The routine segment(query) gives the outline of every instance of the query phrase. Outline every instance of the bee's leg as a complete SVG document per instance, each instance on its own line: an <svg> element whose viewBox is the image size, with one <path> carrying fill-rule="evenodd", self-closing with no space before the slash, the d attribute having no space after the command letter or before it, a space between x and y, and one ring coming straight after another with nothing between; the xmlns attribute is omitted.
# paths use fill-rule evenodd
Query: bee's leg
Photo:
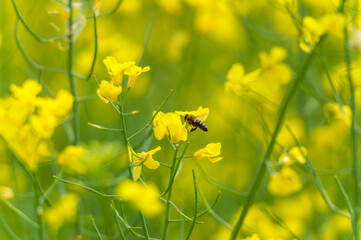
<svg viewBox="0 0 361 240"><path fill-rule="evenodd" d="M194 127L189 131L191 132L195 131L197 128L198 127Z"/></svg>

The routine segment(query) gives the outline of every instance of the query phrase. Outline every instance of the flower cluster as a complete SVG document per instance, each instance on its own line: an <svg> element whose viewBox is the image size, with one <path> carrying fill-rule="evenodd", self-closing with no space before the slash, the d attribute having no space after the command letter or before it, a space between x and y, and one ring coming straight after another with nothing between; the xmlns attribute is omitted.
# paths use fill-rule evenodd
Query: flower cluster
<svg viewBox="0 0 361 240"><path fill-rule="evenodd" d="M304 146L298 147L299 146L294 146L287 152L283 154L279 157L279 161L282 165L281 171L271 173L271 178L268 187L269 192L277 196L287 196L294 193L298 191L302 188L302 184L298 175L291 167L291 165L297 162L301 164L305 164L306 162L305 156L307 155L307 150Z"/></svg>
<svg viewBox="0 0 361 240"><path fill-rule="evenodd" d="M79 200L79 196L77 194L73 193L68 193L57 202L56 204L49 208L44 211L44 218L46 222L53 231L57 230L67 222L70 222L74 220L77 214L78 204Z"/></svg>
<svg viewBox="0 0 361 240"><path fill-rule="evenodd" d="M97 91L98 96L106 103L110 102L108 101L114 102L122 91L123 76L126 75L130 78L129 79L127 84L127 88L133 88L135 83L136 78L142 73L151 70L148 66L143 68L135 65L134 61L125 62L120 64L113 56L109 56L103 61L108 71L111 81L102 80L99 87Z"/></svg>
<svg viewBox="0 0 361 240"><path fill-rule="evenodd" d="M44 158L50 156L48 141L52 136L57 125L64 120L68 113L71 109L73 104L73 98L71 94L64 90L59 90L55 98L45 97L37 97L42 90L41 84L34 80L26 80L21 87L13 84L10 89L13 95L0 100L0 130L0 134L8 144L10 148L26 165L32 171L36 171L38 162Z"/></svg>
<svg viewBox="0 0 361 240"><path fill-rule="evenodd" d="M155 217L163 211L163 206L160 201L158 197L160 195L159 191L156 186L151 183L147 183L147 187L141 183L132 181L128 179L126 179L120 182L116 188L115 193L120 196L121 200L129 202L133 208L142 212L149 217Z"/></svg>
<svg viewBox="0 0 361 240"><path fill-rule="evenodd" d="M287 56L287 51L282 47L276 46L271 48L270 53L262 52L259 55L261 67L252 72L246 74L244 68L242 64L238 63L233 64L227 74L227 80L225 84L225 90L228 92L232 92L237 95L241 96L256 90L263 93L263 89L259 88L265 88L270 91L278 90L280 86L288 83L291 79L292 75L292 71L290 67L286 64L282 62Z"/></svg>

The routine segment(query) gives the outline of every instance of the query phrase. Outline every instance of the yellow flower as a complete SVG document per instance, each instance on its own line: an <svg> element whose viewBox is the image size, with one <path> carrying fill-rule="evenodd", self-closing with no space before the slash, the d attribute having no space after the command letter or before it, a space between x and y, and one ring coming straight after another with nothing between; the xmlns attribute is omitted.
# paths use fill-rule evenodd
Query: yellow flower
<svg viewBox="0 0 361 240"><path fill-rule="evenodd" d="M268 189L271 194L278 196L287 196L294 193L298 191L302 188L302 184L297 173L290 168L288 167L283 167L281 171L278 173L272 173L270 181L268 185Z"/></svg>
<svg viewBox="0 0 361 240"><path fill-rule="evenodd" d="M304 164L306 161L304 154L307 156L307 150L305 147L301 146L301 149L297 146L293 147L288 151L288 152L281 155L279 159L280 163L281 161L284 166L287 166L295 162L300 162L298 163ZM302 148L302 152L301 151ZM302 153L303 152L303 155Z"/></svg>
<svg viewBox="0 0 361 240"><path fill-rule="evenodd" d="M12 189L8 187L4 186L0 186L0 200L5 200L14 198L14 193Z"/></svg>
<svg viewBox="0 0 361 240"><path fill-rule="evenodd" d="M333 14L328 14L319 19L320 23L325 30L327 32L337 37L343 37L345 24L346 24L346 20L344 15L339 13L331 13Z"/></svg>
<svg viewBox="0 0 361 240"><path fill-rule="evenodd" d="M138 153L134 153L134 162L132 162L138 166L135 166L134 169L134 174L133 172L134 177L134 181L136 181L139 179L141 172L143 163L147 168L152 169L156 169L160 166L159 162L158 162L153 159L153 155L157 152L161 150L161 148L159 145L158 147L147 152ZM132 151L132 149L129 149L129 151Z"/></svg>
<svg viewBox="0 0 361 240"><path fill-rule="evenodd" d="M194 156L197 160L207 158L212 162L214 163L219 161L222 160L223 157L219 157L219 156L221 153L221 143L208 143L206 147L201 149L194 153Z"/></svg>
<svg viewBox="0 0 361 240"><path fill-rule="evenodd" d="M240 96L245 94L251 91L252 89L250 85L250 83L251 83L258 79L259 77L260 70L258 69L246 75L245 76L245 71L243 65L239 63L235 63L228 72L227 75L227 80L225 84L225 89L226 91L235 93L235 94Z"/></svg>
<svg viewBox="0 0 361 240"><path fill-rule="evenodd" d="M351 124L352 112L349 106L345 105L342 106L342 108L336 103L327 103L324 108L326 117L328 119L331 121L334 120L338 120L344 122L348 126L352 125Z"/></svg>
<svg viewBox="0 0 361 240"><path fill-rule="evenodd" d="M310 52L315 46L318 42L321 35L325 34L325 30L319 22L315 19L311 17L307 16L303 18L303 23L302 36L299 45L302 50L306 52Z"/></svg>
<svg viewBox="0 0 361 240"><path fill-rule="evenodd" d="M122 92L122 87L120 86L116 86L112 83L105 80L102 80L100 86L97 90L97 93L100 98L106 103L110 102L109 101L109 100L113 102L117 100L118 95Z"/></svg>
<svg viewBox="0 0 361 240"><path fill-rule="evenodd" d="M253 233L255 234L251 234L253 235L242 239L243 240L261 240L258 234L257 233Z"/></svg>
<svg viewBox="0 0 361 240"><path fill-rule="evenodd" d="M118 62L114 57L110 56L107 57L107 58L103 60L103 62L105 65L107 69L112 81L115 86L119 86L122 84L123 78L123 71L127 68L135 64L135 62L133 61L126 62L122 63L118 63Z"/></svg>
<svg viewBox="0 0 361 240"><path fill-rule="evenodd" d="M171 140L173 143L177 143L180 141L186 141L187 139L187 130L181 120L179 115L175 113L168 113L158 112L157 116L154 118L153 125L153 129L155 137L157 140L161 140L162 138L167 137L170 133Z"/></svg>
<svg viewBox="0 0 361 240"><path fill-rule="evenodd" d="M78 195L77 195L73 193L68 193L54 205L50 208L46 209L44 212L44 218L46 222L53 231L57 230L63 225L67 222L72 222L75 218L77 214L78 205L79 199Z"/></svg>
<svg viewBox="0 0 361 240"><path fill-rule="evenodd" d="M262 67L262 74L261 78L265 80L270 88L277 88L281 84L288 84L291 79L292 75L292 71L290 67L286 64L281 62L287 57L287 50L282 47L276 46L271 48L270 54L263 52L260 53L260 59Z"/></svg>
<svg viewBox="0 0 361 240"><path fill-rule="evenodd" d="M17 86L18 85L12 84L10 85L10 89L14 97L14 98L18 100L18 104L22 107L22 111L28 113L33 113L35 109L36 103L36 98L38 94L42 91L42 87L41 86L36 80L30 79L25 81L21 87Z"/></svg>
<svg viewBox="0 0 361 240"><path fill-rule="evenodd" d="M143 68L135 65L132 65L125 69L124 74L129 76L129 80L127 84L128 89L133 87L137 76L139 76L141 73L146 72L150 70L150 68L151 67L147 66Z"/></svg>
<svg viewBox="0 0 361 240"><path fill-rule="evenodd" d="M163 206L160 201L158 197L160 195L158 190L156 186L149 182L146 186L138 182L134 182L128 179L126 179L120 182L116 188L115 193L120 196L122 200L130 202L132 207L137 210L142 211L146 216L150 217L154 217L159 214L163 211Z"/></svg>
<svg viewBox="0 0 361 240"><path fill-rule="evenodd" d="M57 164L61 166L63 165L67 166L67 168L77 173L81 174L85 173L87 169L86 168L82 162L83 157L84 157L86 152L84 148L80 146L75 146L69 145L59 154L57 160Z"/></svg>

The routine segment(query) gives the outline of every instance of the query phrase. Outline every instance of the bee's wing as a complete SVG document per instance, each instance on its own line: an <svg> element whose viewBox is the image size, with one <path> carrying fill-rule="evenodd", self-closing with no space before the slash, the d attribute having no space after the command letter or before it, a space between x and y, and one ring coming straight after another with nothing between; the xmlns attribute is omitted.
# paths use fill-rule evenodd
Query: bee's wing
<svg viewBox="0 0 361 240"><path fill-rule="evenodd" d="M204 121L206 120L209 115L209 113L205 114L199 115L195 115L196 118L203 122Z"/></svg>

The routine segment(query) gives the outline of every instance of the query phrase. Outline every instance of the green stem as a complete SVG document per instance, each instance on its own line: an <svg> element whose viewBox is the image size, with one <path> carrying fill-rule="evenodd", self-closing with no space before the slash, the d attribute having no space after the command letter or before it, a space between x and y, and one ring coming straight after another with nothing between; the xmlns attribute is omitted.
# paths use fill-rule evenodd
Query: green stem
<svg viewBox="0 0 361 240"><path fill-rule="evenodd" d="M73 15L72 0L69 0L68 5L69 10L68 31L69 50L68 59L68 75L70 82L71 88L71 92L73 96L74 100L73 105L73 114L74 134L75 138L74 140L74 144L77 145L80 143L80 136L78 107L78 98L76 90L76 83L72 72L73 68L74 49L73 38L73 28L72 30L73 22Z"/></svg>
<svg viewBox="0 0 361 240"><path fill-rule="evenodd" d="M12 2L17 16L20 20L24 26L32 36L40 42L42 43L46 43L53 42L57 40L63 39L64 38L68 36L66 35L62 35L51 38L46 39L41 37L33 31L23 18L20 13L15 2L15 0L11 0Z"/></svg>
<svg viewBox="0 0 361 240"><path fill-rule="evenodd" d="M115 219L116 219L117 225L118 230L120 234L120 238L123 240L126 240L126 238L123 232L121 227L119 217L118 219L117 213L115 209L114 201L111 201L111 207L113 211Z"/></svg>
<svg viewBox="0 0 361 240"><path fill-rule="evenodd" d="M169 184L167 188L164 192L163 194L162 192L162 196L166 195L168 191L172 188L173 184L174 181L176 176L181 162L183 158L183 156L186 150L189 145L189 143L187 143L187 144L183 150L180 157L178 158L180 159L176 158L177 159L178 159L177 163L176 164L174 168L172 165L171 170L171 172L172 176L170 180Z"/></svg>
<svg viewBox="0 0 361 240"><path fill-rule="evenodd" d="M188 240L190 237L194 228L196 222L198 210L198 196L196 180L194 169L192 170L194 186L195 198L195 204L194 215L193 220L187 235L185 239Z"/></svg>
<svg viewBox="0 0 361 240"><path fill-rule="evenodd" d="M22 218L28 223L35 228L39 228L39 225L30 218L23 212L12 204L11 202L7 200L3 200L3 201L5 204L6 205L14 212Z"/></svg>
<svg viewBox="0 0 361 240"><path fill-rule="evenodd" d="M45 228L43 216L43 212L41 198L41 193L37 187L36 185L39 185L39 183L35 184L34 182L35 198L35 208L37 219L37 223L39 227L38 230L38 239L41 240L45 239ZM34 180L37 182L36 178L37 177L33 176Z"/></svg>
<svg viewBox="0 0 361 240"><path fill-rule="evenodd" d="M119 105L121 119L122 119L123 136L126 148L126 150L128 153L128 164L129 178L134 181L134 177L132 167L133 162L132 159L132 153L129 151L130 145L128 137L126 124L125 120L124 111L123 105L125 101L125 96L124 99L123 103ZM139 217L140 215L142 227L145 238L146 239L150 239L148 230L146 224L145 218L142 212L139 212ZM127 96L127 92L128 92L127 90L126 94Z"/></svg>
<svg viewBox="0 0 361 240"><path fill-rule="evenodd" d="M7 224L6 222L0 214L0 226L4 229L5 233L9 236L10 239L15 240L21 240L12 230Z"/></svg>
<svg viewBox="0 0 361 240"><path fill-rule="evenodd" d="M92 223L96 231L97 235L100 240L103 240L103 238L95 222L94 218L91 218Z"/></svg>
<svg viewBox="0 0 361 240"><path fill-rule="evenodd" d="M162 238L160 239L164 240L168 238L168 227L170 216L170 211L172 192L172 187L170 187L168 193L168 198L166 204L165 217L165 221L163 227L163 231ZM177 158L177 156L178 148L176 148L174 152L174 154L172 166L170 174L169 183L173 182L172 181L173 173L175 166Z"/></svg>
<svg viewBox="0 0 361 240"><path fill-rule="evenodd" d="M86 80L88 80L90 79L92 75L94 70L97 57L98 47L98 42L97 29L97 25L95 13L93 15L94 34L94 52L93 59L92 63L91 68L87 77L86 76Z"/></svg>
<svg viewBox="0 0 361 240"><path fill-rule="evenodd" d="M360 187L360 166L358 152L358 116L356 103L355 96L355 91L353 85L351 71L351 58L349 50L349 45L348 40L349 42L347 26L345 26L344 31L345 40L344 47L345 55L345 59L347 66L347 75L348 81L350 88L351 100L352 120L351 129L352 147L353 159L353 163L354 193L355 197L354 212L354 219L353 224L354 234L355 240L360 240L360 227L359 223L360 213L360 202L361 198Z"/></svg>
<svg viewBox="0 0 361 240"><path fill-rule="evenodd" d="M274 148L278 134L281 129L288 107L305 75L310 64L313 58L316 51L327 35L323 35L311 53L307 55L301 68L294 79L290 88L283 99L279 112L279 116L273 133L269 144L266 151L265 155L257 172L251 183L247 192L247 197L245 198L242 211L237 223L235 226L230 239L235 240L239 231L242 226L249 209L252 206L254 198L265 174L267 167L267 162L270 158Z"/></svg>

